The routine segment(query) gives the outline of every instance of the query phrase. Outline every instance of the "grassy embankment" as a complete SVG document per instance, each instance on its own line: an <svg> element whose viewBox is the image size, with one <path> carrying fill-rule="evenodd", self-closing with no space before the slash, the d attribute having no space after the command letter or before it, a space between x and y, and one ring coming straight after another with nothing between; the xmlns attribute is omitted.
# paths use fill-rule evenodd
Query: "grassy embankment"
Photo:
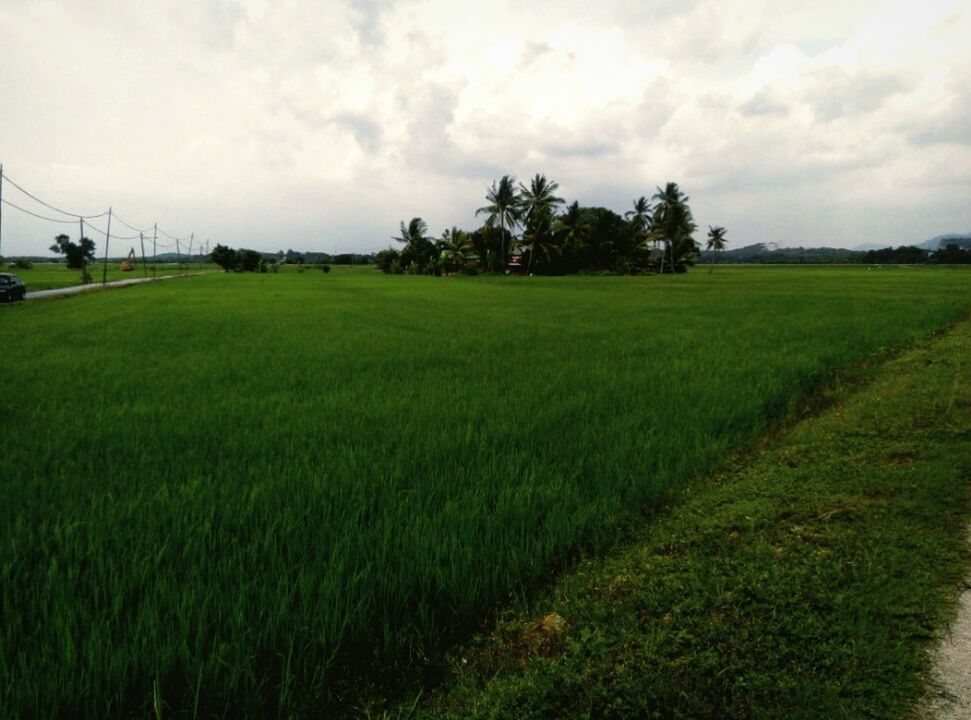
<svg viewBox="0 0 971 720"><path fill-rule="evenodd" d="M632 542L605 558L587 560L525 606L507 612L493 632L453 652L445 687L390 715L399 717L478 718L899 718L910 717L925 687L929 642L940 635L969 569L966 530L971 508L971 321L965 321L946 336L920 346L876 369L873 383L854 393L838 385L830 398L838 404L773 439L747 465L692 484L684 502L634 533Z"/></svg>
<svg viewBox="0 0 971 720"><path fill-rule="evenodd" d="M787 414L798 396L826 383L833 368L924 336L968 311L971 275L959 271L830 269L790 271L719 269L670 278L391 278L372 273L216 275L129 289L122 304L112 292L1 309L0 329L18 348L0 359L5 411L0 417L0 649L0 707L14 714L101 716L107 710L139 710L157 701L169 710L247 713L322 712L346 702L341 683L374 663L412 667L476 626L490 608L535 586L580 549L610 545L620 524L632 522Z"/></svg>

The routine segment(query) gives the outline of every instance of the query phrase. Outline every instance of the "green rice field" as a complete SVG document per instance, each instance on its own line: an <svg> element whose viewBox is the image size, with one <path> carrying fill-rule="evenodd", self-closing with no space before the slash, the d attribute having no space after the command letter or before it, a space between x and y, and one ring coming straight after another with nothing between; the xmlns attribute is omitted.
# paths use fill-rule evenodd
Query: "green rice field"
<svg viewBox="0 0 971 720"><path fill-rule="evenodd" d="M17 275L24 283L28 292L60 288L82 284L80 271L67 268L64 263L34 263L33 267L28 269L17 269L6 265L1 271ZM196 272L218 269L213 263L194 263L180 267L177 263L148 263L147 272L140 262L134 270L125 272L121 270L118 262L108 262L107 281L128 280L148 277L179 274L181 270ZM103 276L103 265L94 263L88 269L94 283L101 283Z"/></svg>
<svg viewBox="0 0 971 720"><path fill-rule="evenodd" d="M934 268L718 268L680 276L527 278L385 276L369 269L270 274L219 274L0 308L0 390L0 715L13 717L196 716L322 716L345 707L355 680L395 675L477 629L492 609L547 580L579 550L608 546L626 522L675 497L687 481L717 467L793 410L798 399L831 380L836 369L937 332L971 311L971 271Z"/></svg>

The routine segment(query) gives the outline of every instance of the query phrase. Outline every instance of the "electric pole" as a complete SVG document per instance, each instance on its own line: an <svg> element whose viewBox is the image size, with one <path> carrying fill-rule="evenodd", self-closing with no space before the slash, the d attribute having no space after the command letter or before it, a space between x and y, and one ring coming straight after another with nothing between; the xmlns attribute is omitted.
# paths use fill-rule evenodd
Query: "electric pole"
<svg viewBox="0 0 971 720"><path fill-rule="evenodd" d="M147 265L145 257L145 253L144 234L140 230L139 236L141 248L141 252L143 263L143 276L147 278Z"/></svg>
<svg viewBox="0 0 971 720"><path fill-rule="evenodd" d="M105 250L103 268L103 285L105 285L107 280L107 266L111 224L112 214L112 208L109 206L108 216L107 231L105 237Z"/></svg>
<svg viewBox="0 0 971 720"><path fill-rule="evenodd" d="M2 199L3 183L3 166L4 165L0 164L0 250L2 250L2 207L3 203ZM0 253L0 257L2 257L2 253Z"/></svg>

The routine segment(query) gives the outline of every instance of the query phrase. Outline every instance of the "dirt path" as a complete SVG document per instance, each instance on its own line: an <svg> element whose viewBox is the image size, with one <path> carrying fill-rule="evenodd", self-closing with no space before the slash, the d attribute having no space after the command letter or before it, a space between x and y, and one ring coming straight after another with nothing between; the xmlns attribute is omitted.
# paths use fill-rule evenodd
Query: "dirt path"
<svg viewBox="0 0 971 720"><path fill-rule="evenodd" d="M971 717L971 577L969 577L966 588L960 597L957 614L943 641L935 652L933 679L936 685L927 705L926 716L934 720L966 720ZM971 542L971 532L969 532L969 542Z"/></svg>
<svg viewBox="0 0 971 720"><path fill-rule="evenodd" d="M27 292L24 300L29 300L67 296L109 288L118 288L188 276L207 274L206 272L195 272L184 275L167 275L145 278L137 278L115 281L104 284L96 283L37 291Z"/></svg>

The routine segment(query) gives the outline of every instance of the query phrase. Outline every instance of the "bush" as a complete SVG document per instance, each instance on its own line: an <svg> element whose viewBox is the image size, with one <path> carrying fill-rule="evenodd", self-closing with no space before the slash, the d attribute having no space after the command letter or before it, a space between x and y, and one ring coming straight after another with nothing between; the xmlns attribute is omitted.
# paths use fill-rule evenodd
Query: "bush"
<svg viewBox="0 0 971 720"><path fill-rule="evenodd" d="M330 265L326 264L325 264L321 266L322 273L323 271L325 274L330 272L332 270L331 269Z"/></svg>
<svg viewBox="0 0 971 720"><path fill-rule="evenodd" d="M23 270L30 270L33 266L33 262L26 258L18 258L13 260L11 264L12 268Z"/></svg>
<svg viewBox="0 0 971 720"><path fill-rule="evenodd" d="M377 253L374 257L375 264L382 272L392 274L400 274L401 258L401 253L397 250L392 248L388 248Z"/></svg>

